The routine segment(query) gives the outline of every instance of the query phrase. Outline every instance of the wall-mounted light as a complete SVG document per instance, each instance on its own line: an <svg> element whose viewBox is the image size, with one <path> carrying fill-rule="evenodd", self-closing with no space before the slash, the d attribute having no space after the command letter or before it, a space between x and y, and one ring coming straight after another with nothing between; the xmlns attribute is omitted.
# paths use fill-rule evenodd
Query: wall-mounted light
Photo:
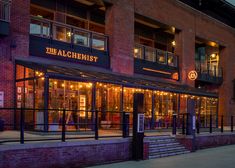
<svg viewBox="0 0 235 168"><path fill-rule="evenodd" d="M173 45L171 46L176 46L176 43L174 39L171 43Z"/></svg>
<svg viewBox="0 0 235 168"><path fill-rule="evenodd" d="M136 49L135 47L134 52L136 55L139 51L139 49L137 48Z"/></svg>
<svg viewBox="0 0 235 168"><path fill-rule="evenodd" d="M211 58L215 59L217 55L217 53L214 53L210 55L211 57Z"/></svg>

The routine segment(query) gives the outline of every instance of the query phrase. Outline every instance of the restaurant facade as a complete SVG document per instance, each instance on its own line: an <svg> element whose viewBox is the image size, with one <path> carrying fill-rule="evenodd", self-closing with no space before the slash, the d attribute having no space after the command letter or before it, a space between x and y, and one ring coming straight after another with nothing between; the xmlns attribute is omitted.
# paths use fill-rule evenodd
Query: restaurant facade
<svg viewBox="0 0 235 168"><path fill-rule="evenodd" d="M10 1L0 0L0 24L5 26L0 33L0 58L1 70L0 79L1 107L13 107L30 109L25 112L25 123L29 125L28 129L39 131L60 131L61 127L52 125L61 123L63 109L69 110L66 114L66 124L72 124L66 130L71 131L93 130L95 111L99 112L99 122L105 125L101 128L120 130L124 113L129 113L129 123L132 124L134 93L144 93L145 129L167 128L171 126L172 115L181 115L187 113L187 103L189 99L195 100L195 111L201 122L201 127L206 127L211 114L215 120L215 125L219 125L217 119L219 115L229 116L234 114L233 84L234 72L233 60L235 33L233 26L197 10L180 1L169 0L165 1L119 0L115 1L109 0L100 1L80 0L67 1L55 0L18 0ZM19 114L15 111L6 111L1 111L0 115L5 121L14 125L9 129L17 128L20 118Z"/></svg>

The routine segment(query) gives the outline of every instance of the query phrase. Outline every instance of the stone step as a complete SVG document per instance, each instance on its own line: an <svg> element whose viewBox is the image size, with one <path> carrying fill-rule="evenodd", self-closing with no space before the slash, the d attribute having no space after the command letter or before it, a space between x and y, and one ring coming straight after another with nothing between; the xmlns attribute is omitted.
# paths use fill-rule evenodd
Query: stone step
<svg viewBox="0 0 235 168"><path fill-rule="evenodd" d="M179 142L173 142L171 143L155 143L149 144L149 148L158 148L161 147L159 148L164 147L170 147L176 145L174 146L181 145Z"/></svg>
<svg viewBox="0 0 235 168"><path fill-rule="evenodd" d="M175 149L181 148L185 149L186 148L181 145L173 145L171 146L166 147L162 147L152 148L154 147L149 148L149 151L162 151L166 150Z"/></svg>
<svg viewBox="0 0 235 168"><path fill-rule="evenodd" d="M173 137L169 136L159 136L155 137L149 137L145 138L145 142L148 142L149 144L149 159L155 158L159 158L164 157L177 155L181 154L185 154L190 152Z"/></svg>
<svg viewBox="0 0 235 168"><path fill-rule="evenodd" d="M153 155L149 155L149 159L160 158L165 157L178 155L190 153L190 151L180 151L182 152L170 153L159 154Z"/></svg>
<svg viewBox="0 0 235 168"><path fill-rule="evenodd" d="M148 140L150 139L146 140L145 141L150 143L159 142L168 142L177 141L173 138L166 138L162 139L154 139Z"/></svg>
<svg viewBox="0 0 235 168"><path fill-rule="evenodd" d="M185 147L179 146L175 147L171 147L167 148L156 149L158 148L154 149L150 149L149 152L150 155L153 154L161 153L168 152L182 151L186 151Z"/></svg>
<svg viewBox="0 0 235 168"><path fill-rule="evenodd" d="M149 153L149 156L160 155L171 155L182 152L190 152L188 150L184 149L175 149L173 150L164 151L156 152Z"/></svg>

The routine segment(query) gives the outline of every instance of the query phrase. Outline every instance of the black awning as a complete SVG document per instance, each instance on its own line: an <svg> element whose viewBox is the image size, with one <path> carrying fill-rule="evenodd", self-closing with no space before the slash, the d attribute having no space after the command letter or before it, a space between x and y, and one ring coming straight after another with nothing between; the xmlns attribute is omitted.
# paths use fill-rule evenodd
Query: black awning
<svg viewBox="0 0 235 168"><path fill-rule="evenodd" d="M90 66L77 64L68 62L64 62L36 57L16 57L16 64L22 65L26 67L40 71L45 71L49 78L54 78L80 81L101 82L110 83L115 84L122 85L126 87L132 87L145 89L165 91L177 93L196 95L199 96L218 97L217 93L208 92L204 90L191 87L184 85L179 85L170 83L166 83L147 79L143 77L139 77L124 75L119 74L111 72L110 70L93 67Z"/></svg>

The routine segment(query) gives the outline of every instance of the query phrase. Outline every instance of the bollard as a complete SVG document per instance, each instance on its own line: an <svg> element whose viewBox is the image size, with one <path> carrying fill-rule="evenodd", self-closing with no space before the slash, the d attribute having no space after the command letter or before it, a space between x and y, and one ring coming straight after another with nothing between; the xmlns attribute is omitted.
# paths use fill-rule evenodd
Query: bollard
<svg viewBox="0 0 235 168"><path fill-rule="evenodd" d="M223 114L221 117L221 132L223 132Z"/></svg>
<svg viewBox="0 0 235 168"><path fill-rule="evenodd" d="M210 124L209 122L210 126L210 133L212 133L212 115L210 113Z"/></svg>
<svg viewBox="0 0 235 168"><path fill-rule="evenodd" d="M66 126L66 116L65 111L66 113L65 109L63 109L62 120L62 142L65 142L65 138Z"/></svg>
<svg viewBox="0 0 235 168"><path fill-rule="evenodd" d="M98 140L98 112L99 111L95 110L95 140Z"/></svg>
<svg viewBox="0 0 235 168"><path fill-rule="evenodd" d="M176 130L177 132L176 127L176 114L173 114L172 123L172 134L175 135L176 135Z"/></svg>
<svg viewBox="0 0 235 168"><path fill-rule="evenodd" d="M184 122L185 118L185 115L183 113L182 122L182 133L184 136L185 132L185 120Z"/></svg>
<svg viewBox="0 0 235 168"><path fill-rule="evenodd" d="M24 127L25 121L24 123L25 115L24 110L25 109L21 108L20 121L20 143L23 144L24 144Z"/></svg>
<svg viewBox="0 0 235 168"><path fill-rule="evenodd" d="M231 116L231 132L233 132L233 116Z"/></svg>
<svg viewBox="0 0 235 168"><path fill-rule="evenodd" d="M200 116L198 116L197 123L197 134L201 133L200 132Z"/></svg>

